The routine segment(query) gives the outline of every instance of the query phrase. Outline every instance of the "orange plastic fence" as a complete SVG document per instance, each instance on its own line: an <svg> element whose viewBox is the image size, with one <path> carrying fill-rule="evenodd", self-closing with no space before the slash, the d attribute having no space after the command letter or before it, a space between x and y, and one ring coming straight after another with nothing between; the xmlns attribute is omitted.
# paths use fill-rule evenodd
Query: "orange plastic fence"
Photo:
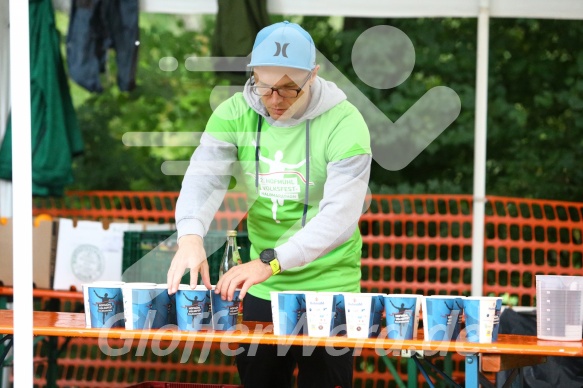
<svg viewBox="0 0 583 388"><path fill-rule="evenodd" d="M534 306L535 300L536 274L583 275L583 203L547 201L500 197L489 197L486 210L484 271L485 277L483 285L484 294L502 295L506 293L516 298L519 305Z"/></svg>
<svg viewBox="0 0 583 388"><path fill-rule="evenodd" d="M123 191L70 191L63 197L35 198L33 205L33 215L46 214L56 217L97 220L122 219L133 221L173 222L175 205L178 196L178 192L145 192Z"/></svg>
<svg viewBox="0 0 583 388"><path fill-rule="evenodd" d="M100 220L127 220L131 222L140 221L148 221L160 223L173 223L175 219L175 207L179 192L150 192L128 191L69 191L64 197L56 198L35 198L33 205L33 215L47 214L53 217L59 217L75 219ZM240 193L229 193L216 215L213 227L224 230L243 227L239 225L246 215L245 195Z"/></svg>
<svg viewBox="0 0 583 388"><path fill-rule="evenodd" d="M185 343L165 341L132 341L130 346L123 340L109 340L105 343L93 338L71 338L69 342L64 338L58 338L58 347L64 349L58 359L58 373L57 386L62 387L93 388L105 387L112 388L123 388L146 381L193 382L215 384L238 384L238 375L234 364L234 357L223 354L218 344L203 349L203 343ZM47 363L46 347L39 344L35 350L35 370L34 385L40 387L46 385ZM101 350L109 348L121 354L109 356Z"/></svg>
<svg viewBox="0 0 583 388"><path fill-rule="evenodd" d="M363 240L361 289L365 292L436 294L469 294L471 290L471 225L472 221L471 196L459 195L372 195L369 210L360 218L360 228ZM390 387L391 376L380 357L373 352L364 352L362 357L356 360L354 375L355 384L363 382L361 386ZM464 358L456 354L452 358L454 365L452 377L458 381L463 381ZM404 364L399 364L397 369L401 378L407 381L407 372Z"/></svg>
<svg viewBox="0 0 583 388"><path fill-rule="evenodd" d="M398 293L443 294L469 294L471 289L472 197L468 195L380 195L371 195L371 207L359 220L363 238L361 290ZM486 205L484 255L484 294L509 295L520 305L534 305L535 274L583 275L582 255L583 204L552 201L530 200L489 196ZM33 213L81 219L119 219L174 222L174 208L178 193L140 192L105 192L69 192L65 198L57 200L36 200ZM374 352L364 352L355 361L354 381L361 386L388 387L394 385L382 362ZM218 229L243 228L246 211L245 198L242 194L229 193L214 222ZM216 355L210 364L189 364L187 369L198 373L196 382L202 382L200 373L211 373L214 377L203 381L229 383L236 374L235 366ZM157 371L157 362L128 359L109 364L105 361L105 370L141 368L143 363ZM88 363L72 354L70 359L59 360L60 365L71 365L64 373L74 375ZM454 356L454 377L462 374L463 358ZM87 386L118 387L111 382ZM182 370L182 365L163 366L169 370ZM406 370L399 364L399 374L406 380ZM96 367L102 361L92 360L90 364ZM84 386L76 381L75 386Z"/></svg>
<svg viewBox="0 0 583 388"><path fill-rule="evenodd" d="M422 195L372 195L370 209L361 216L360 227L363 237L362 272L361 283L363 290L370 292L401 293L417 293L425 295L442 294L468 294L471 290L471 224L472 220L470 196Z"/></svg>

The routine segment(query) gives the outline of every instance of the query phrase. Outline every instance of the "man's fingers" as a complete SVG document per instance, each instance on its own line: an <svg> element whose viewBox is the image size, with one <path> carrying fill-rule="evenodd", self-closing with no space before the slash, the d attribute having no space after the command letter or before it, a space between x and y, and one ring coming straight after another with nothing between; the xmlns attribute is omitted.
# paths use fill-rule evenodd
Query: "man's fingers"
<svg viewBox="0 0 583 388"><path fill-rule="evenodd" d="M239 298L242 299L244 298L248 290L253 284L253 283L250 279L246 279L248 280L244 282L242 286L239 294Z"/></svg>
<svg viewBox="0 0 583 388"><path fill-rule="evenodd" d="M205 286L208 290L210 290L212 289L212 285L210 280L210 276L208 272L207 270L207 272L203 272L201 276L202 276L202 281Z"/></svg>
<svg viewBox="0 0 583 388"><path fill-rule="evenodd" d="M228 300L232 302L233 298L235 291L239 285L239 284L244 280L237 277L231 281L229 285L228 294Z"/></svg>
<svg viewBox="0 0 583 388"><path fill-rule="evenodd" d="M208 261L204 261L201 266L201 271L200 271L203 284L207 287L206 288L210 290L212 287L210 280L210 276L209 269Z"/></svg>
<svg viewBox="0 0 583 388"><path fill-rule="evenodd" d="M215 287L215 293L218 294L221 292L221 289L225 275L223 275L218 281Z"/></svg>
<svg viewBox="0 0 583 388"><path fill-rule="evenodd" d="M222 276L220 283L220 288L217 284L218 293L219 291L222 299L230 301L232 298L233 293L230 291L235 280L237 276L236 272L233 267L226 273Z"/></svg>
<svg viewBox="0 0 583 388"><path fill-rule="evenodd" d="M179 272L176 268L174 268L169 270L167 277L168 287L168 293L170 294L174 294L177 290L180 279L176 279Z"/></svg>
<svg viewBox="0 0 583 388"><path fill-rule="evenodd" d="M195 288L197 286L198 282L198 274L199 272L198 268L191 268L190 271L190 286L191 288Z"/></svg>
<svg viewBox="0 0 583 388"><path fill-rule="evenodd" d="M173 272L172 285L172 293L175 293L178 289L179 285L181 281L182 275L184 272L184 270L176 270Z"/></svg>

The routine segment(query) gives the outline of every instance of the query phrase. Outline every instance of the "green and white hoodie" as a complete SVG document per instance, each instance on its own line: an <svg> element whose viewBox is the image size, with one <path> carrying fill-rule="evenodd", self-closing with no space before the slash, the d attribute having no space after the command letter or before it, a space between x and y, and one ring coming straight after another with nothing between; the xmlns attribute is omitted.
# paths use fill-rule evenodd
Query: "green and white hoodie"
<svg viewBox="0 0 583 388"><path fill-rule="evenodd" d="M259 97L249 92L248 84L243 93L238 93L218 106L210 118L184 178L176 210L178 237L188 234L196 234L204 237L223 198L232 176L237 180L236 190L240 188L247 193L249 211L247 219L248 235L251 242L251 259L257 259L261 250L275 248L283 272L250 288L249 292L256 297L269 300L271 291L298 290L360 292L360 264L362 241L357 223L363 211L370 173L371 155L369 132L363 117L335 84L318 77L312 85L312 94L306 110L302 116L281 122L272 120ZM304 227L302 221L306 199L306 188L308 188L307 213ZM260 115L262 124L258 137L258 125ZM309 143L306 135L309 126ZM257 142L260 153L256 155Z"/></svg>

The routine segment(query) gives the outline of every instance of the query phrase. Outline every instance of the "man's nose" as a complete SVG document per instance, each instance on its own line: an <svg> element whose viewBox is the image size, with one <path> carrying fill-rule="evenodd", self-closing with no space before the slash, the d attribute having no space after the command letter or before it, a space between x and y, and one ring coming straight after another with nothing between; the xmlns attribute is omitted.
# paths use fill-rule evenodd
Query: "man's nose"
<svg viewBox="0 0 583 388"><path fill-rule="evenodd" d="M278 91L274 90L273 90L272 94L268 98L274 102L278 102L284 99L279 95Z"/></svg>

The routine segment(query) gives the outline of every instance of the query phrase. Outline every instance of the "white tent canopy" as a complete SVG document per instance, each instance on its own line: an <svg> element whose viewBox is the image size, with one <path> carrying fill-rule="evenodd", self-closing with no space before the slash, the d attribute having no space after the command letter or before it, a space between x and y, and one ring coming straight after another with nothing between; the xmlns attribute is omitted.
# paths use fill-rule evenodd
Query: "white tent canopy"
<svg viewBox="0 0 583 388"><path fill-rule="evenodd" d="M478 18L478 41L475 127L474 192L472 295L482 295L483 236L485 197L485 183L488 52L489 17L514 18L583 19L583 0L394 0L388 1L368 0L269 0L268 11L273 14L403 18L432 17L449 17ZM10 67L12 71L10 76L13 123L19 130L13 132L14 165L18 167L18 173L13 181L14 246L20 247L14 254L14 265L15 323L15 387L32 386L32 238L32 229L30 221L32 209L30 114L29 66L23 65L29 63L28 20L28 1L10 0ZM140 0L141 12L181 14L215 14L218 9L217 2L208 0ZM0 108L7 103L4 99L0 104ZM3 71L0 67L0 80ZM1 16L6 14L2 8Z"/></svg>
<svg viewBox="0 0 583 388"><path fill-rule="evenodd" d="M481 7L489 9L488 14L492 17L540 18L565 19L580 19L583 14L583 2L576 0L489 0L393 0L387 1L373 0L268 0L268 10L270 14L293 15L372 17L409 18L432 17L478 17ZM141 0L140 4L142 12L180 14L216 14L218 7L216 1L200 0Z"/></svg>

